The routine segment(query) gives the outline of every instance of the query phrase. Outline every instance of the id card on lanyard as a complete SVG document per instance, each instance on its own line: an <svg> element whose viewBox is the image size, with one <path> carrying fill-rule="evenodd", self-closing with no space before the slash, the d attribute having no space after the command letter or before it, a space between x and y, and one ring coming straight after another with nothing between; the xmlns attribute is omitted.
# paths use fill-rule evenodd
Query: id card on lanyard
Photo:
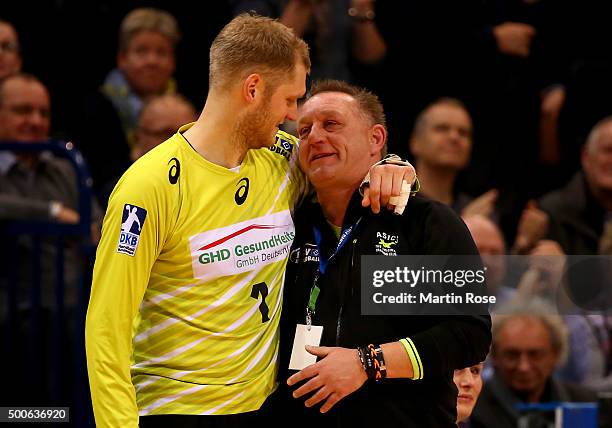
<svg viewBox="0 0 612 428"><path fill-rule="evenodd" d="M310 292L309 299L306 309L306 324L309 328L312 324L312 315L314 315L316 310L316 304L320 291L319 282L320 276L324 274L329 264L336 256L350 239L354 233L362 219L361 216L354 224L344 230L340 236L336 249L328 259L324 259L321 248L322 237L320 231L315 227L313 227L314 238L319 252L319 266L314 278L313 285Z"/></svg>
<svg viewBox="0 0 612 428"><path fill-rule="evenodd" d="M319 282L320 276L324 274L329 264L349 240L354 233L362 218L360 217L353 225L345 229L340 236L337 247L331 256L325 260L322 254L321 245L322 240L320 231L315 227L313 227L314 236L317 246L319 254L319 264L310 293L306 309L306 324L297 324L296 330L289 367L291 370L300 370L316 362L316 356L308 353L305 349L305 345L318 346L322 337L323 327L321 326L312 325L312 317L315 313L317 300L320 292Z"/></svg>

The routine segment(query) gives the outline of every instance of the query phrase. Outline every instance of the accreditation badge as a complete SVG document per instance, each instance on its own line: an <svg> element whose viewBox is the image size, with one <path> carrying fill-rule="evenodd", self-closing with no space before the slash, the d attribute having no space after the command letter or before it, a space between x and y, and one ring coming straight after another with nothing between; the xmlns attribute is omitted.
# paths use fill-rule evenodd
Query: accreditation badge
<svg viewBox="0 0 612 428"><path fill-rule="evenodd" d="M310 365L316 363L317 356L308 353L305 348L306 345L319 346L321 339L323 330L323 326L297 324L296 331L289 366L289 370L301 370Z"/></svg>

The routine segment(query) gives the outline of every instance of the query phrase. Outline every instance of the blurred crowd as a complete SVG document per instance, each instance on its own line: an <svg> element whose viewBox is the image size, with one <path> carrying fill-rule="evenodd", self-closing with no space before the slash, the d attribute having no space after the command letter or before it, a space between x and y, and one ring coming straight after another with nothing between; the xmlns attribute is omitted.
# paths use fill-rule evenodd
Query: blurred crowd
<svg viewBox="0 0 612 428"><path fill-rule="evenodd" d="M248 10L277 18L309 42L313 63L311 79L336 78L361 85L380 95L388 117L389 151L410 159L417 169L422 194L450 206L463 217L489 269L488 282L498 297L490 362L456 375L460 406L474 407L473 378L487 375L474 415L462 423L467 426L517 426L516 402L596 401L598 392L612 392L612 313L587 314L575 309L572 315L553 314L542 297L543 281L558 283L565 255L612 255L612 49L612 27L608 25L603 3L589 0L485 0L401 2L386 0L236 0L194 3L87 1L14 2L0 6L0 141L33 142L55 137L72 142L85 158L93 179L92 228L94 238L111 190L130 164L177 131L178 126L195 120L206 96L208 81L208 51L214 35L235 15ZM1 152L0 157L0 220L45 220L72 225L80 221L74 173L66 161L51 156ZM504 279L503 255L550 257L549 261L529 264L512 287ZM554 301L556 306L574 304L570 295ZM603 282L612 287L610 275Z"/></svg>

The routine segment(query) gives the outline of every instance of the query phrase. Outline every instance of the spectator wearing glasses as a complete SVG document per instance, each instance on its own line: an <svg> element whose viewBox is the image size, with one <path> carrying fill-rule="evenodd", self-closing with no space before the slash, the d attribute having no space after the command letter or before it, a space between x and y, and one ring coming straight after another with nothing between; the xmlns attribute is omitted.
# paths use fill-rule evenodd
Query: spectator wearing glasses
<svg viewBox="0 0 612 428"><path fill-rule="evenodd" d="M17 32L12 24L0 18L0 81L10 75L17 73L21 70L22 62L18 37Z"/></svg>

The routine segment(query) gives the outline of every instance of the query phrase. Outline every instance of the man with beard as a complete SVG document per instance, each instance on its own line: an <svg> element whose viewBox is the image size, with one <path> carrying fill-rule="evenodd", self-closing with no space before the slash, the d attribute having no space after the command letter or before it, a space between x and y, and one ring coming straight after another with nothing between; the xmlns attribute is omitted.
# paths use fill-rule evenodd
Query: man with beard
<svg viewBox="0 0 612 428"><path fill-rule="evenodd" d="M310 66L307 45L282 24L261 16L239 15L223 29L212 44L210 54L210 90L202 114L195 123L181 127L177 134L135 162L119 181L111 196L96 261L86 328L86 343L93 407L98 427L201 426L243 426L258 422L265 414L262 404L275 389L282 286L289 249L294 236L293 213L308 185L297 164L297 139L277 129L283 121L296 119L298 99L304 95L306 75ZM384 165L385 177L373 173L370 190L373 211L388 202L390 195L398 195L404 173L413 176L413 169ZM379 190L387 195L378 200Z"/></svg>

